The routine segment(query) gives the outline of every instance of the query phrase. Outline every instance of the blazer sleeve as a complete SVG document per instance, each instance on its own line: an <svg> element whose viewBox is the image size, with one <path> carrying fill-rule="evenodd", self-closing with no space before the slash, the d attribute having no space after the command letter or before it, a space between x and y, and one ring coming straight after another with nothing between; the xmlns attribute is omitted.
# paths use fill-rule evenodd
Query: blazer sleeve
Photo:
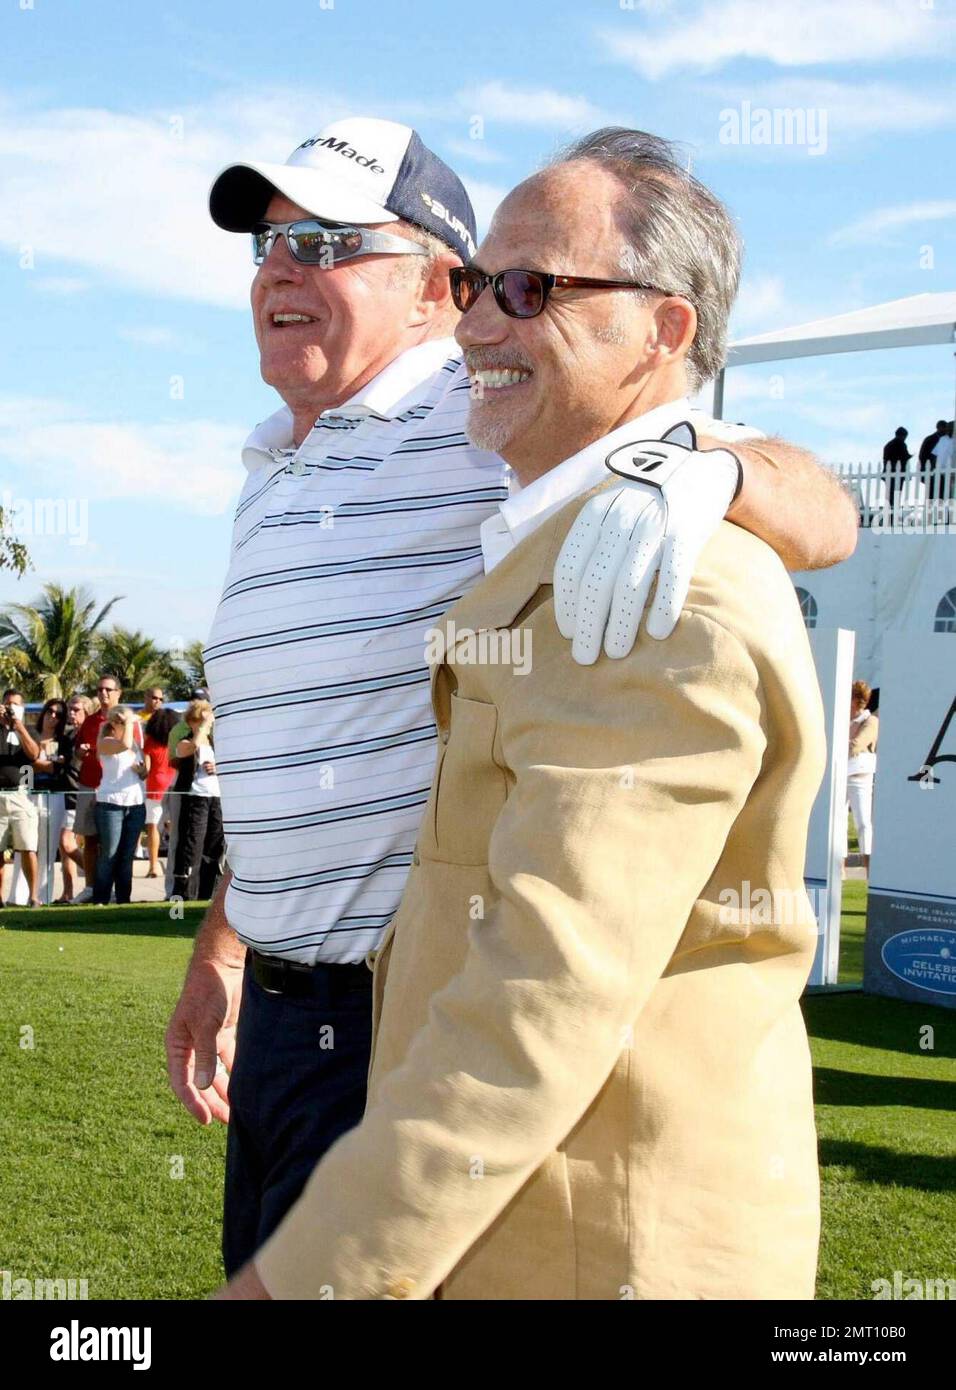
<svg viewBox="0 0 956 1390"><path fill-rule="evenodd" d="M499 711L503 755L515 781L490 837L489 871L500 898L486 920L472 923L464 967L431 1001L429 1013L401 1065L381 1079L361 1125L340 1139L319 1163L299 1200L256 1257L257 1271L273 1298L428 1298L591 1105L626 1045L627 1034L673 954L698 896L713 875L732 825L758 775L766 745L757 667L740 640L708 617L686 611L666 644L642 636L630 657L587 668L573 664L569 646L519 681Z"/></svg>

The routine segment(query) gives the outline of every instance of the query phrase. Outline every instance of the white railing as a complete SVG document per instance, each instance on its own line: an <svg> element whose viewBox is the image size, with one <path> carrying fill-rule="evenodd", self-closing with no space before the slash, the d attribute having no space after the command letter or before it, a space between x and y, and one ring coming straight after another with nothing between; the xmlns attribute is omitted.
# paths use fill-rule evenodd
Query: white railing
<svg viewBox="0 0 956 1390"><path fill-rule="evenodd" d="M867 460L860 462L827 462L827 466L846 482L857 504L862 527L877 525L887 530L949 529L956 532L956 464L925 471L911 461L904 473L890 473L879 460Z"/></svg>

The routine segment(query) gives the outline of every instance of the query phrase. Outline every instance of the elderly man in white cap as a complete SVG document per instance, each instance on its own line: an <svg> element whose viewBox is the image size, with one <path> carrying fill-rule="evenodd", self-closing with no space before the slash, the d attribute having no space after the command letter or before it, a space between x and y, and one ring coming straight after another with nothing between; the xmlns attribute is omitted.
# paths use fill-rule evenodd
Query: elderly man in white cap
<svg viewBox="0 0 956 1390"><path fill-rule="evenodd" d="M285 404L251 434L242 455L248 473L236 513L230 565L205 655L217 720L217 755L229 867L199 931L186 982L166 1035L171 1085L198 1121L229 1121L223 1250L228 1273L236 1271L278 1226L324 1152L363 1116L371 1030L370 963L401 898L429 788L436 741L425 656L426 634L447 607L483 577L482 524L506 525L511 472L499 456L469 444L465 431L471 386L451 334L458 317L450 298L449 271L472 257L476 239L473 209L460 179L406 126L369 118L335 122L301 144L285 165L237 164L220 173L211 190L211 214L223 229L251 235L257 272L250 295L263 375ZM704 538L725 516L762 536L794 570L835 563L855 545L855 513L836 485L805 453L773 440L696 416L701 443L735 441L740 467L718 478L705 453L691 452L670 485L673 504L644 529L640 563L621 541L620 515L633 522L636 493L608 513L612 577L623 563L622 582L593 584L578 605L574 567L562 611L576 613L575 656L594 661L609 612L634 612L660 566L653 632L665 636ZM679 535L681 490L697 497L692 534Z"/></svg>

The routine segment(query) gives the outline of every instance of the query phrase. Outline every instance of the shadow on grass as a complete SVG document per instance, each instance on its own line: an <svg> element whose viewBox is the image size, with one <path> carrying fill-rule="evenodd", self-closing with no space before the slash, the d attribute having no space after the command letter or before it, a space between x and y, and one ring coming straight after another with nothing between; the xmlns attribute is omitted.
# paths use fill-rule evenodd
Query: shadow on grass
<svg viewBox="0 0 956 1390"><path fill-rule="evenodd" d="M918 1109L950 1111L956 1109L956 1082L942 1080L869 1074L824 1067L814 1067L814 1098L816 1103L835 1106L880 1107L910 1107ZM956 1164L952 1165L956 1175Z"/></svg>
<svg viewBox="0 0 956 1390"><path fill-rule="evenodd" d="M936 1006L860 994L827 996L821 995L804 997L802 1005L808 1032L812 1038L930 1057L956 1058L956 1012ZM920 1049L921 1031L928 1023L934 1030L934 1048L928 1052Z"/></svg>
<svg viewBox="0 0 956 1390"><path fill-rule="evenodd" d="M822 1168L837 1166L851 1170L854 1180L892 1187L904 1187L933 1192L946 1192L956 1189L956 1166L949 1155L931 1155L903 1152L895 1148L869 1145L848 1140L822 1139L819 1146L819 1160Z"/></svg>
<svg viewBox="0 0 956 1390"><path fill-rule="evenodd" d="M171 904L161 902L93 907L4 908L0 913L0 928L11 932L96 934L193 939L207 906L206 902L184 904L175 917L170 916Z"/></svg>

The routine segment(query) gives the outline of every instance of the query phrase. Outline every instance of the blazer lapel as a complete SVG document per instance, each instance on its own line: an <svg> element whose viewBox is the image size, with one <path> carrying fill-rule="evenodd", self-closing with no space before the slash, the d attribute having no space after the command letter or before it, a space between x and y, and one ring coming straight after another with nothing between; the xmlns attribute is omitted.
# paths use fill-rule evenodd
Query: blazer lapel
<svg viewBox="0 0 956 1390"><path fill-rule="evenodd" d="M453 657L456 635L510 626L541 586L552 584L554 567L562 544L572 524L585 502L599 492L621 484L610 476L607 481L574 498L564 507L548 518L499 563L490 573L452 607L434 627L440 638L437 644L438 659L431 662L431 695L439 726L447 715L447 677L439 679L448 659Z"/></svg>

